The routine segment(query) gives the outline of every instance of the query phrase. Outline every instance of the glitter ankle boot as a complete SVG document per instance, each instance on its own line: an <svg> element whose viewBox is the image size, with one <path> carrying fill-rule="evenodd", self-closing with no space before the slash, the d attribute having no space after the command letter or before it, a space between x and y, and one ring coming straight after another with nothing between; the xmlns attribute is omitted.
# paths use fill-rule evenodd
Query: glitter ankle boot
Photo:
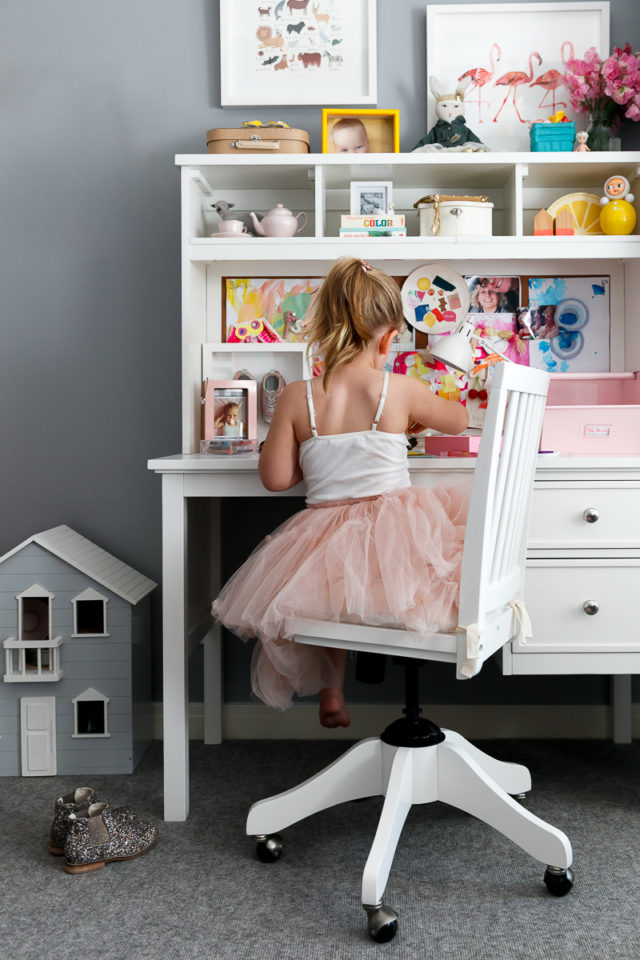
<svg viewBox="0 0 640 960"><path fill-rule="evenodd" d="M107 803L99 802L90 805L85 816L79 816L73 812L69 815L67 836L64 848L64 868L67 873L74 874L86 873L104 867L106 863L117 860L131 859L144 853L155 843L158 835L157 827L147 822L137 819L132 821L120 819Z"/></svg>

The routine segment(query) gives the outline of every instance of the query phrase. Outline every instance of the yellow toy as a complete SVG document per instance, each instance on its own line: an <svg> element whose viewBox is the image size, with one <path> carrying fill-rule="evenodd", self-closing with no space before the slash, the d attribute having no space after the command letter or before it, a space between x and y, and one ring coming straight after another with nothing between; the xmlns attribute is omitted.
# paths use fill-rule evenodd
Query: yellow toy
<svg viewBox="0 0 640 960"><path fill-rule="evenodd" d="M633 206L634 196L630 191L629 181L623 175L615 175L607 179L604 186L605 196L600 198L602 209L600 215L600 224L604 233L608 235L622 235L632 233L636 223L636 212Z"/></svg>

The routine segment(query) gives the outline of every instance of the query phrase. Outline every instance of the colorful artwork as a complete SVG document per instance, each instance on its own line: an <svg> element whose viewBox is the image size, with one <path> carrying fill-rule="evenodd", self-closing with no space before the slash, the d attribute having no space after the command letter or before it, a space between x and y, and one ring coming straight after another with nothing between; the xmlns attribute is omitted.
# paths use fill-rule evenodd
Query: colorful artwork
<svg viewBox="0 0 640 960"><path fill-rule="evenodd" d="M451 78L452 85L464 78L471 81L465 97L464 115L466 121L483 143L496 150L528 150L530 125L535 122L544 121L562 109L571 121L580 117L572 107L564 78L568 61L593 47L604 57L609 53L609 4L595 2L586 4L569 3L477 4L435 4L427 6L427 74ZM453 74L450 51L443 37L456 37L455 67ZM435 121L435 103L429 99L427 123L429 129Z"/></svg>
<svg viewBox="0 0 640 960"><path fill-rule="evenodd" d="M529 365L552 373L574 373L607 372L610 366L609 341L610 330L609 277L569 277L565 278L530 278L529 283L529 324L536 340L529 340ZM518 321L523 327L523 317Z"/></svg>
<svg viewBox="0 0 640 960"><path fill-rule="evenodd" d="M401 292L405 317L408 323L417 330L430 334L440 334L452 332L458 321L467 313L470 299L468 288L463 277L449 267L439 264L427 264L419 267L409 275L403 285Z"/></svg>
<svg viewBox="0 0 640 960"><path fill-rule="evenodd" d="M505 345L504 356L509 360L524 365L529 365L529 338L521 336L517 323L516 315L512 313L503 313L501 314L480 314L472 316L476 336L499 340ZM488 355L482 347L477 346L474 355L476 362L481 362Z"/></svg>
<svg viewBox="0 0 640 960"><path fill-rule="evenodd" d="M275 342L279 341L304 342L304 320L323 282L323 278L300 279L296 278L225 278L225 315L226 341L231 342Z"/></svg>
<svg viewBox="0 0 640 960"><path fill-rule="evenodd" d="M455 400L465 405L467 394L467 379L466 375L451 370L444 364L419 351L400 352L394 357L393 372L411 376L422 380L427 383L435 394L446 399Z"/></svg>

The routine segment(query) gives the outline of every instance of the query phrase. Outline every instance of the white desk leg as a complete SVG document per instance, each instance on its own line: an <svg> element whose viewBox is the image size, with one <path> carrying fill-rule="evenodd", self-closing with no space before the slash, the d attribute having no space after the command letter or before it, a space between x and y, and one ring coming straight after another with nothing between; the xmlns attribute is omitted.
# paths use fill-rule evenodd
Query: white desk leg
<svg viewBox="0 0 640 960"><path fill-rule="evenodd" d="M163 714L164 758L164 819L170 821L182 821L187 818L189 809L188 707L187 594L187 503L184 497L183 475L179 474L164 474L162 478L163 622Z"/></svg>

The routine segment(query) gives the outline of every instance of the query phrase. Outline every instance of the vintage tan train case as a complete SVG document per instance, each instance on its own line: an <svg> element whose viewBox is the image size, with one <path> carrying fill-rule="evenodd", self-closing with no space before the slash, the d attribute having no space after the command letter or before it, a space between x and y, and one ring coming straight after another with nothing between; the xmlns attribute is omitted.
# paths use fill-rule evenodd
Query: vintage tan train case
<svg viewBox="0 0 640 960"><path fill-rule="evenodd" d="M207 131L207 151L213 154L234 154L309 153L309 135L306 131L294 128L245 126L238 128L215 128Z"/></svg>

